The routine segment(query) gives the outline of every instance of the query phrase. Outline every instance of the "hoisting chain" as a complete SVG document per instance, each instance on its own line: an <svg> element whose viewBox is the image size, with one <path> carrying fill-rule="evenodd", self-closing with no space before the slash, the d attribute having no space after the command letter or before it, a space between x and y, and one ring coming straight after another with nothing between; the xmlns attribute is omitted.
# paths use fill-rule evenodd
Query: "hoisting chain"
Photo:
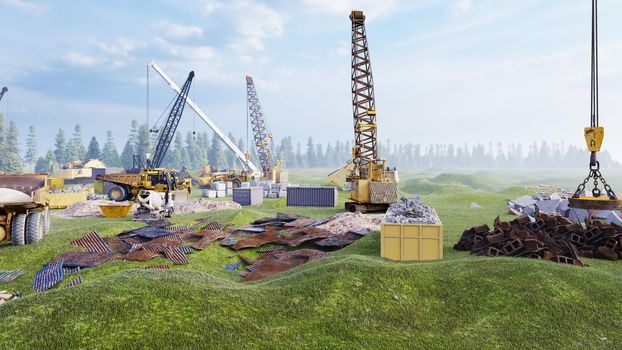
<svg viewBox="0 0 622 350"><path fill-rule="evenodd" d="M591 192L592 192L593 197L599 197L603 193L599 187L598 189L599 181L602 183L608 197L612 200L617 200L617 197L611 187L606 181L602 175L600 171L600 164L597 160L594 165L590 165L590 172L584 180L577 188L576 192L574 193L573 198L579 198L584 191L586 186L591 178L594 180L594 187Z"/></svg>

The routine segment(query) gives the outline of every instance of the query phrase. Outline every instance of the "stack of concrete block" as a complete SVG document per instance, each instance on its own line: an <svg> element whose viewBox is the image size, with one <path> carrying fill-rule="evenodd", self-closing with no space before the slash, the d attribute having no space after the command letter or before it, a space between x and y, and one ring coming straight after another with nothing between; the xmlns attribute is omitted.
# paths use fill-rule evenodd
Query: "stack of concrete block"
<svg viewBox="0 0 622 350"><path fill-rule="evenodd" d="M226 196L226 183L217 181L218 182L213 182L211 185L211 189L215 191L216 191L216 197L218 198L222 198Z"/></svg>
<svg viewBox="0 0 622 350"><path fill-rule="evenodd" d="M212 198L217 198L217 192L216 190L208 189L203 189L202 192L203 197Z"/></svg>
<svg viewBox="0 0 622 350"><path fill-rule="evenodd" d="M242 182L241 184L241 188L247 188L251 187L251 183L249 182Z"/></svg>

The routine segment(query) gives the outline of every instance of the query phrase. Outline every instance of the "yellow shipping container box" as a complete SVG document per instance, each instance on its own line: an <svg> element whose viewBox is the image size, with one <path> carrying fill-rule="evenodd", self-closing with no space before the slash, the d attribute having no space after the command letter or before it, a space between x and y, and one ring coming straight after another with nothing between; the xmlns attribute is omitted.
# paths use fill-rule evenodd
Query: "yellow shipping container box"
<svg viewBox="0 0 622 350"><path fill-rule="evenodd" d="M443 257L443 228L442 224L432 225L406 224L388 223L381 223L381 257L396 261L422 261L441 260Z"/></svg>

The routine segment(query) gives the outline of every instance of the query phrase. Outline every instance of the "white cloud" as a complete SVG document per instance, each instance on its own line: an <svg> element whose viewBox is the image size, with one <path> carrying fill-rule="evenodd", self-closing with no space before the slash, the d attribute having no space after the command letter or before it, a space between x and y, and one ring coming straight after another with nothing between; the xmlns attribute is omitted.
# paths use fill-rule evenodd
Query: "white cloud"
<svg viewBox="0 0 622 350"><path fill-rule="evenodd" d="M452 6L452 14L455 16L459 16L465 14L469 12L473 9L474 5L474 1L472 0L454 0L454 2Z"/></svg>
<svg viewBox="0 0 622 350"><path fill-rule="evenodd" d="M154 27L162 32L165 37L176 39L182 39L191 37L195 37L199 38L203 36L203 29L198 26L179 24L181 23L174 23L166 20L162 20L155 24Z"/></svg>
<svg viewBox="0 0 622 350"><path fill-rule="evenodd" d="M331 15L341 15L341 16L349 14L351 10L363 10L367 18L371 20L376 18L385 17L396 12L399 8L398 0L386 0L382 1L372 0L301 0L302 4L319 12Z"/></svg>
<svg viewBox="0 0 622 350"><path fill-rule="evenodd" d="M47 7L39 4L23 0L1 0L2 3L6 5L17 9L23 11L33 13L39 13L45 11Z"/></svg>
<svg viewBox="0 0 622 350"><path fill-rule="evenodd" d="M265 50L265 41L268 39L278 37L282 35L284 31L285 16L274 9L262 3L250 0L234 0L225 2L214 0L205 0L205 12L207 16L217 13L227 22L231 24L236 35L231 38L229 46L240 53Z"/></svg>
<svg viewBox="0 0 622 350"><path fill-rule="evenodd" d="M85 67L91 67L96 65L100 63L99 60L94 57L86 55L81 53L75 52L71 52L64 57L64 61L68 64L72 66Z"/></svg>

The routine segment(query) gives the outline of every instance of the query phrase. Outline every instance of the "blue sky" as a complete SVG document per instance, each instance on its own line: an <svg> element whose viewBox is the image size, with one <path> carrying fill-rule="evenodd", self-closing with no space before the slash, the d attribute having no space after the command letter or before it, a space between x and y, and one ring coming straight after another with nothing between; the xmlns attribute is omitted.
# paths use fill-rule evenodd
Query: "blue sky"
<svg viewBox="0 0 622 350"><path fill-rule="evenodd" d="M9 87L8 118L17 122L23 136L31 123L38 126L41 153L50 146L59 126L69 132L76 122L83 125L85 140L93 134L103 141L106 130L112 129L120 148L127 134L131 119L145 120L146 63L153 59L181 85L190 70L197 72L190 94L222 129L242 137L246 129L245 74L253 75L270 128L277 139L288 134L303 143L309 135L323 142L352 139L349 74L350 9L363 9L368 16L367 26L375 81L380 138L394 142L447 143L563 141L567 144L582 144L582 128L589 122L589 78L590 0L436 0L402 1L307 0L271 1L233 0L72 1L0 0L2 54L0 58L0 85ZM622 161L622 139L613 137L622 131L622 104L618 101L622 88L622 28L619 24L622 1L600 0L601 83L601 123L608 128L604 146L618 159ZM154 120L168 104L173 95L153 71L150 75L150 114ZM194 114L187 110L182 121L183 132L194 129ZM209 130L197 118L196 130ZM5 113L8 101L1 101L0 111Z"/></svg>

